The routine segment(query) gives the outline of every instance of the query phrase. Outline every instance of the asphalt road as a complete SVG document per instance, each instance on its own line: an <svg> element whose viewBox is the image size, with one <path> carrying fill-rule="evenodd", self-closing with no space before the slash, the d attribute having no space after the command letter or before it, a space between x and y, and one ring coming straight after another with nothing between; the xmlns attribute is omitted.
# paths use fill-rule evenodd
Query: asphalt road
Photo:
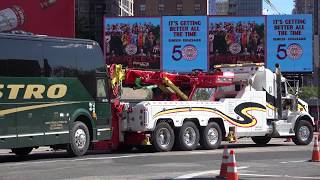
<svg viewBox="0 0 320 180"><path fill-rule="evenodd" d="M184 179L198 179L203 180L216 179L220 168L223 149L211 150L201 150L182 152L184 151L176 151L165 153L161 153L143 152L139 151L126 153L107 153L91 152L86 156L78 158L68 158L65 152L49 152L44 148L40 148L27 157L22 158L18 158L4 150L0 150L0 179L20 180L18 179L29 180L45 179L47 180L56 179L105 180L114 179L118 180L125 179L151 179L155 180ZM260 147L255 145L249 140L245 139L235 144L228 144L228 149L234 149L236 153L236 158L239 176L240 179L271 179L320 179L320 162L307 162L311 159L313 144L306 146L296 146L292 142L286 143L281 139L272 140L266 147Z"/></svg>

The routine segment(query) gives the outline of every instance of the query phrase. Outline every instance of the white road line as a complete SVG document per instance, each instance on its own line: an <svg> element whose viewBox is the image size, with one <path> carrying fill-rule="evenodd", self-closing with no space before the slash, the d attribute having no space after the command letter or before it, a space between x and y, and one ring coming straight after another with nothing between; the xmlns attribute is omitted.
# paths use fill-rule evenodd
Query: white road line
<svg viewBox="0 0 320 180"><path fill-rule="evenodd" d="M194 173L182 175L183 176L179 176L175 178L173 179L175 180L180 180L189 179L200 176L208 174L217 174L221 171L219 170L214 170L210 171L206 171ZM249 167L246 166L242 166L244 167L239 167L236 169L245 169Z"/></svg>
<svg viewBox="0 0 320 180"><path fill-rule="evenodd" d="M213 170L211 171L207 171L195 173L188 174L184 175L174 178L174 180L179 180L190 179L194 177L196 177L207 174L216 174L220 172L220 170Z"/></svg>
<svg viewBox="0 0 320 180"><path fill-rule="evenodd" d="M295 161L287 161L279 162L282 164L294 163L307 162L307 160L297 160Z"/></svg>
<svg viewBox="0 0 320 180"><path fill-rule="evenodd" d="M27 162L23 163L15 163L7 164L9 163L4 164L0 164L0 168L2 166L10 166L15 165L17 166L22 165L26 165L30 166L31 164L35 164L50 163L67 162L73 162L82 161L97 160L101 160L118 159L125 158L140 157L145 155L127 155L125 156L120 156L104 157L88 158L75 159L65 160L60 160L44 161Z"/></svg>

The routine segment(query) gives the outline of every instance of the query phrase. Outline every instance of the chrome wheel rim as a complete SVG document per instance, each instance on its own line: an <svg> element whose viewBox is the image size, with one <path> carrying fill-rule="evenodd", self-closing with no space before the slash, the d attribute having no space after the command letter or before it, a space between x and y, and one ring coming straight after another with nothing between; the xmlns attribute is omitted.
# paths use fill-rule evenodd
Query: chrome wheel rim
<svg viewBox="0 0 320 180"><path fill-rule="evenodd" d="M163 148L165 148L170 144L171 140L171 135L169 130L165 128L161 128L159 131L157 138L158 144Z"/></svg>
<svg viewBox="0 0 320 180"><path fill-rule="evenodd" d="M83 149L85 147L87 139L86 141L86 135L84 130L82 129L77 129L75 133L75 143L78 148L79 149Z"/></svg>
<svg viewBox="0 0 320 180"><path fill-rule="evenodd" d="M209 144L214 145L218 142L219 134L217 130L218 129L213 128L209 128L207 135L207 139L209 143Z"/></svg>
<svg viewBox="0 0 320 180"><path fill-rule="evenodd" d="M193 146L195 144L196 138L196 133L194 129L190 127L186 128L184 132L183 139L186 145L189 146Z"/></svg>
<svg viewBox="0 0 320 180"><path fill-rule="evenodd" d="M300 137L302 141L307 141L310 135L310 131L309 131L308 127L304 126L301 126L298 132Z"/></svg>

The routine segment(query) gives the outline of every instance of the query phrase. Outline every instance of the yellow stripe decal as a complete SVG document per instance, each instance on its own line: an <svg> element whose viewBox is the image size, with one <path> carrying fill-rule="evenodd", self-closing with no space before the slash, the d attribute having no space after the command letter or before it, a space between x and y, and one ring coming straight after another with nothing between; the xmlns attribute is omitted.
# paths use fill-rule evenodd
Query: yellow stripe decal
<svg viewBox="0 0 320 180"><path fill-rule="evenodd" d="M266 108L262 105L257 103L246 102L246 103L239 104L234 110L237 114L243 118L243 120L241 120L235 119L230 117L218 110L214 108L198 107L186 107L170 109L158 112L152 117L155 118L159 116L166 115L174 113L185 112L197 111L202 112L208 112L213 113L219 116L230 123L240 127L244 127L246 128L251 127L257 124L257 118L250 114L249 111L257 111L266 112Z"/></svg>
<svg viewBox="0 0 320 180"><path fill-rule="evenodd" d="M25 111L37 109L46 108L46 107L59 106L68 104L81 103L79 102L63 102L59 103L52 103L36 105L27 106L14 108L4 110L0 110L0 116L2 116L15 113Z"/></svg>

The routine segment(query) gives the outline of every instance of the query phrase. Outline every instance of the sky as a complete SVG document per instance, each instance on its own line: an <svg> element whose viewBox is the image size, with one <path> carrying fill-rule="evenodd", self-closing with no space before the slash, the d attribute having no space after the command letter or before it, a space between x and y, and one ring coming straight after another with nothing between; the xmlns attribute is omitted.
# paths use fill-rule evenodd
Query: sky
<svg viewBox="0 0 320 180"><path fill-rule="evenodd" d="M281 14L292 14L292 9L294 8L294 4L293 0L270 0L271 2ZM263 13L267 15L268 14L277 14L270 6L263 1Z"/></svg>

